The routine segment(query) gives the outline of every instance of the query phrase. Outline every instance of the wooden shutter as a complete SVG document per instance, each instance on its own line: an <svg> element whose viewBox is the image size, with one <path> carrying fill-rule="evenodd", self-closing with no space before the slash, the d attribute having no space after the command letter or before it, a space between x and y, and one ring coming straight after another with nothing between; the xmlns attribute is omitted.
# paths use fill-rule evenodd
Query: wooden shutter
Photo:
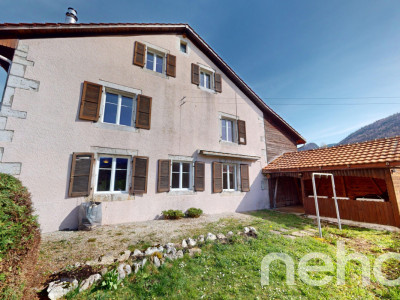
<svg viewBox="0 0 400 300"><path fill-rule="evenodd" d="M238 133L238 143L244 145L246 145L247 142L246 137L246 126L245 121L241 120L239 120L237 121Z"/></svg>
<svg viewBox="0 0 400 300"><path fill-rule="evenodd" d="M143 67L144 67L145 63L145 57L146 49L146 45L137 41L135 42L134 53L134 57L133 64Z"/></svg>
<svg viewBox="0 0 400 300"><path fill-rule="evenodd" d="M147 187L148 169L148 165L149 157L136 156L133 158L132 167L132 173L131 188L130 190L131 194L142 194L147 193Z"/></svg>
<svg viewBox="0 0 400 300"><path fill-rule="evenodd" d="M102 91L102 87L101 85L85 81L83 85L79 117L80 119L94 121L98 121L99 117L99 113L101 101Z"/></svg>
<svg viewBox="0 0 400 300"><path fill-rule="evenodd" d="M200 69L199 65L192 63L191 66L191 80L193 84L199 85L200 83Z"/></svg>
<svg viewBox="0 0 400 300"><path fill-rule="evenodd" d="M241 164L240 167L241 188L242 191L246 192L250 191L249 174L249 166L245 164Z"/></svg>
<svg viewBox="0 0 400 300"><path fill-rule="evenodd" d="M195 162L194 179L194 190L197 191L204 191L205 189L205 163L203 162Z"/></svg>
<svg viewBox="0 0 400 300"><path fill-rule="evenodd" d="M142 95L138 95L137 100L136 124L136 127L139 128L146 129L150 129L151 121L151 110L152 98L147 96Z"/></svg>
<svg viewBox="0 0 400 300"><path fill-rule="evenodd" d="M87 196L90 194L91 186L91 180L93 163L94 157L93 153L73 153L71 168L70 177L69 190L68 195L71 197Z"/></svg>
<svg viewBox="0 0 400 300"><path fill-rule="evenodd" d="M221 93L222 91L222 79L221 74L215 73L215 91Z"/></svg>
<svg viewBox="0 0 400 300"><path fill-rule="evenodd" d="M212 179L213 177L213 193L218 193L222 192L223 188L222 169L222 163L217 162L213 162L212 164L213 170Z"/></svg>
<svg viewBox="0 0 400 300"><path fill-rule="evenodd" d="M157 191L160 192L168 192L170 189L170 181L171 165L171 161L169 160L159 160L158 163L158 184Z"/></svg>
<svg viewBox="0 0 400 300"><path fill-rule="evenodd" d="M167 75L172 77L176 77L176 56L169 54L167 54L166 59L167 60L166 65L166 73Z"/></svg>

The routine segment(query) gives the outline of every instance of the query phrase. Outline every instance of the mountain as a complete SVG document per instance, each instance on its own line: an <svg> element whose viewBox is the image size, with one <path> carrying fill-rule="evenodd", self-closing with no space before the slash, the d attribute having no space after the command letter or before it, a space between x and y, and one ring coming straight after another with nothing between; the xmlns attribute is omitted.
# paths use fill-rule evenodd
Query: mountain
<svg viewBox="0 0 400 300"><path fill-rule="evenodd" d="M298 148L298 151L303 151L317 149L320 147L317 144L313 143L309 143L305 144L305 145Z"/></svg>
<svg viewBox="0 0 400 300"><path fill-rule="evenodd" d="M346 144L351 143L362 142L375 139L395 136L400 135L400 112L390 116L379 120L371 124L367 125L356 131L352 133L344 139L337 144Z"/></svg>

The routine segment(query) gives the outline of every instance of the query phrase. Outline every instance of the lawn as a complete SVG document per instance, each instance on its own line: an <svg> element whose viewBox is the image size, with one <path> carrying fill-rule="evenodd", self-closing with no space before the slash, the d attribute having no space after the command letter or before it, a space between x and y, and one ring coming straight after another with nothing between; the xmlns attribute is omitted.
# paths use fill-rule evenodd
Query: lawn
<svg viewBox="0 0 400 300"><path fill-rule="evenodd" d="M361 267L357 262L351 261L346 265L346 285L336 285L336 244L338 240L346 241L346 252L360 252L368 256L372 266L376 257L384 252L400 252L400 233L345 227L340 232L335 226L323 225L323 239L309 236L289 239L269 231L286 229L290 232L316 227L310 219L269 211L258 211L251 214L255 216L251 225L258 230L258 238L249 238L236 235L231 243L223 244L218 242L205 244L200 255L191 258L186 255L183 259L167 262L158 269L148 263L145 269L124 279L118 289L113 291L102 290L98 286L79 294L75 290L66 296L69 299L161 299L165 298L180 299L301 299L374 299L379 298L400 299L400 288L381 285L371 276L371 285L361 286ZM320 252L329 255L334 263L335 271L310 274L314 279L329 275L333 276L333 280L328 284L318 287L308 285L300 279L297 270L299 259L310 252ZM271 264L270 284L262 286L260 279L261 262L264 256L275 251L288 254L294 259L296 268L295 285L287 285L285 280L286 270L284 263L276 261ZM243 230L243 225L234 220L226 219L216 224L209 224L203 228L194 230L191 237L210 232L214 233ZM383 268L387 278L394 279L400 276L400 261L390 260ZM311 261L315 264L321 264L321 261ZM217 226L224 229L213 230Z"/></svg>

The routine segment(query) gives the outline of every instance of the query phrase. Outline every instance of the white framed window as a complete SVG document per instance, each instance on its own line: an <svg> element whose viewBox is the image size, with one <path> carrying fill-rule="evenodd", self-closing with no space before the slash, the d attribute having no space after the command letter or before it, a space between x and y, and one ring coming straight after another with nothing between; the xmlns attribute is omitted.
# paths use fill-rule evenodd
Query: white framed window
<svg viewBox="0 0 400 300"><path fill-rule="evenodd" d="M211 72L207 70L200 68L200 84L199 86L204 88L206 89L213 90L214 88L214 74Z"/></svg>
<svg viewBox="0 0 400 300"><path fill-rule="evenodd" d="M97 174L96 183L96 193L109 193L116 192L123 193L128 191L129 187L130 161L131 161L130 157L126 157L114 156L106 154L99 154L98 159L96 163Z"/></svg>
<svg viewBox="0 0 400 300"><path fill-rule="evenodd" d="M231 142L233 143L236 142L236 120L227 118L222 118L220 119L221 129L221 139L222 141Z"/></svg>
<svg viewBox="0 0 400 300"><path fill-rule="evenodd" d="M118 91L110 90L106 89L104 95L103 107L102 122L105 123L135 127L136 116L137 95L133 94L119 93Z"/></svg>
<svg viewBox="0 0 400 300"><path fill-rule="evenodd" d="M163 74L165 73L165 53L162 53L148 48L146 55L146 66L145 64L146 69L151 70L158 73Z"/></svg>
<svg viewBox="0 0 400 300"><path fill-rule="evenodd" d="M171 174L171 189L174 190L188 190L192 189L192 162L180 161L172 161Z"/></svg>
<svg viewBox="0 0 400 300"><path fill-rule="evenodd" d="M226 191L236 191L238 186L237 179L237 168L236 164L223 164L222 168L223 168L222 172L223 178L223 190Z"/></svg>

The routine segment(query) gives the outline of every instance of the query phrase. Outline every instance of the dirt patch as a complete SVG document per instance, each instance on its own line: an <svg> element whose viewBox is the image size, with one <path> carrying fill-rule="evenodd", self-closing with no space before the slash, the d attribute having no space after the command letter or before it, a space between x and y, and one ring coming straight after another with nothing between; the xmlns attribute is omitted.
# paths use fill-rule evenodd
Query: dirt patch
<svg viewBox="0 0 400 300"><path fill-rule="evenodd" d="M37 274L35 280L35 285L38 290L43 289L46 285L54 276L69 265L73 265L78 262L82 264L89 260L95 259L104 254L110 254L116 256L123 251L127 249L142 248L154 244L164 244L168 242L178 242L183 237L189 237L203 230L202 234L206 234L208 230L216 234L220 228L222 228L229 222L228 219L233 219L245 225L251 225L257 218L251 216L246 214L232 213L225 213L214 215L204 215L199 218L190 219L188 218L176 220L155 220L116 225L107 225L95 228L91 231L60 231L43 234L37 268Z"/></svg>

